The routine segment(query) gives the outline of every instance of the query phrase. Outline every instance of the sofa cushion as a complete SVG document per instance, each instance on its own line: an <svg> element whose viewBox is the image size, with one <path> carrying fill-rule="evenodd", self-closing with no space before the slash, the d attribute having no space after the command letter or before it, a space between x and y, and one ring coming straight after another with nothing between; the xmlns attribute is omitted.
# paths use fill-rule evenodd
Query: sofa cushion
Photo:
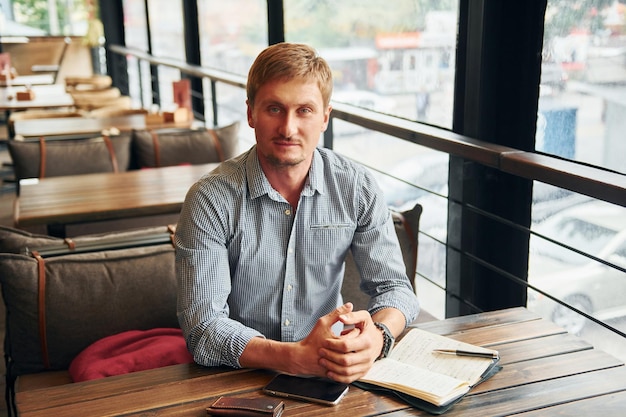
<svg viewBox="0 0 626 417"><path fill-rule="evenodd" d="M63 239L53 237L46 235L36 234L6 226L0 225L0 253L22 253L30 246L35 247L58 244L63 243Z"/></svg>
<svg viewBox="0 0 626 417"><path fill-rule="evenodd" d="M13 163L15 175L17 180L28 178L37 178L117 171L122 172L128 170L130 164L131 144L131 137L127 134L110 137L113 153L111 153L104 137L55 140L47 139L43 142L45 146L42 152L42 144L37 140L12 140L8 142L8 148ZM42 173L42 153L44 165ZM114 156L116 167L112 158Z"/></svg>
<svg viewBox="0 0 626 417"><path fill-rule="evenodd" d="M137 130L133 131L132 136L133 161L137 164L136 168L147 168L187 164L200 164L223 161L236 155L238 148L238 139L239 121L227 126L214 129L175 129Z"/></svg>
<svg viewBox="0 0 626 417"><path fill-rule="evenodd" d="M179 328L157 328L146 330L133 330L109 336L97 341L78 354L70 364L69 373L73 382L78 382L96 379L177 364L193 362L193 358L187 349L185 340Z"/></svg>
<svg viewBox="0 0 626 417"><path fill-rule="evenodd" d="M176 282L174 268L174 249L171 243L114 250L107 250L46 257L41 264L34 256L11 253L0 253L0 283L7 312L5 350L8 360L7 372L14 377L27 373L49 370L67 369L76 355L96 341L108 336L130 330L142 330L165 327L178 328L176 313ZM89 239L110 241L110 235L103 235ZM40 266L44 270L45 279L40 280ZM8 247L15 247L15 243L4 243ZM25 239L23 234L16 239Z"/></svg>
<svg viewBox="0 0 626 417"><path fill-rule="evenodd" d="M28 254L32 248L36 248L40 249L45 248L78 246L79 248L88 245L92 246L97 245L101 245L105 242L115 242L128 241L132 239L139 240L143 238L166 235L169 236L173 233L174 226L166 226L144 227L113 232L83 235L71 238L60 238L42 234L38 234L6 226L0 225L0 253L13 253Z"/></svg>

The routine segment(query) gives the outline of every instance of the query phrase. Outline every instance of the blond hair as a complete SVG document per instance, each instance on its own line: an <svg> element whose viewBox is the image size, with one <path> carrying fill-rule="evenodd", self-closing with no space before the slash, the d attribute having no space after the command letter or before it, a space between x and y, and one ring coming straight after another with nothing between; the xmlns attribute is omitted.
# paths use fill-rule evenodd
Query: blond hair
<svg viewBox="0 0 626 417"><path fill-rule="evenodd" d="M246 90L249 104L253 107L257 91L261 86L270 81L277 79L311 79L317 81L325 106L329 105L333 87L332 72L327 62L309 45L294 43L278 43L268 47L257 56L249 71Z"/></svg>

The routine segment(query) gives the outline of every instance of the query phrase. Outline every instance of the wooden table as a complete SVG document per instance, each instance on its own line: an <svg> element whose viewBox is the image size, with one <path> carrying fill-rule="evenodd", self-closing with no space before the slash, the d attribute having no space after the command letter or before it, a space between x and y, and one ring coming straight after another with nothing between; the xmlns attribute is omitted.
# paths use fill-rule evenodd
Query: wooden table
<svg viewBox="0 0 626 417"><path fill-rule="evenodd" d="M74 105L74 101L70 94L66 93L64 85L57 84L53 85L38 85L31 88L34 93L34 100L16 100L16 91L25 91L27 88L18 86L8 88L4 87L0 88L0 110L7 112L18 110L71 107Z"/></svg>
<svg viewBox="0 0 626 417"><path fill-rule="evenodd" d="M0 81L0 87L17 86L23 86L46 85L50 85L54 83L54 77L50 74L34 74L30 75L19 75L14 78L8 83L5 79Z"/></svg>
<svg viewBox="0 0 626 417"><path fill-rule="evenodd" d="M14 222L16 227L47 224L50 235L64 236L65 225L119 219L179 213L189 187L204 174L215 168L218 164L212 163L201 165L189 165L136 170L118 173L103 173L72 176L51 177L38 180L29 179L20 182L20 196L15 200L14 213Z"/></svg>
<svg viewBox="0 0 626 417"><path fill-rule="evenodd" d="M0 87L0 111L5 111L5 120L9 120L11 112L33 109L68 108L74 106L74 100L71 95L66 92L64 86L59 84L41 85L32 86L31 89L34 93L34 100L17 100L16 95L18 91L26 91L26 87L22 86ZM11 129L10 136L13 137L14 129Z"/></svg>
<svg viewBox="0 0 626 417"><path fill-rule="evenodd" d="M619 416L626 410L626 368L622 362L523 308L522 307L419 324L420 328L467 342L499 349L503 369L489 380L472 389L468 395L447 412L444 416L482 417L523 413L523 417L546 416ZM81 383L19 392L15 395L20 417L53 416L59 417L80 415L99 416L123 415L128 416L206 416L205 408L221 395L248 397L262 397L261 388L274 376L271 372L255 370L236 370L221 368L205 368L195 365L177 365ZM286 408L284 416L323 416L330 415L354 417L361 416L429 416L424 412L412 408L393 397L374 393L351 387L346 397L334 408L285 399Z"/></svg>
<svg viewBox="0 0 626 417"><path fill-rule="evenodd" d="M96 117L60 117L41 119L35 119L15 120L14 127L15 134L27 138L51 137L64 136L74 136L94 134L100 134L103 130L115 128L121 131L129 131L133 129L143 129L146 127L145 116L141 114L135 114L110 117L94 118Z"/></svg>
<svg viewBox="0 0 626 417"><path fill-rule="evenodd" d="M188 128L192 126L193 121L173 123L166 123L155 125L147 125L144 114L133 114L110 117L63 117L42 119L16 120L14 124L14 128L15 134L27 138L38 138L42 136L49 137L71 137L84 135L97 134L107 129L115 128L123 132L131 131L133 129L144 129L148 128L152 129L169 128Z"/></svg>

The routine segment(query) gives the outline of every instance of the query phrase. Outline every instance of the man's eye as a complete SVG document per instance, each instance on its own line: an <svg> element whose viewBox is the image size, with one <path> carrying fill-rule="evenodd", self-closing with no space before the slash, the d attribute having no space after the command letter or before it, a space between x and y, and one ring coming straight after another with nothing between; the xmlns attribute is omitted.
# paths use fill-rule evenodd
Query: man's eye
<svg viewBox="0 0 626 417"><path fill-rule="evenodd" d="M279 113L281 111L279 107L270 107L268 110L270 113L275 114Z"/></svg>
<svg viewBox="0 0 626 417"><path fill-rule="evenodd" d="M312 110L309 108L303 108L299 110L301 111L299 112L304 113L312 113Z"/></svg>

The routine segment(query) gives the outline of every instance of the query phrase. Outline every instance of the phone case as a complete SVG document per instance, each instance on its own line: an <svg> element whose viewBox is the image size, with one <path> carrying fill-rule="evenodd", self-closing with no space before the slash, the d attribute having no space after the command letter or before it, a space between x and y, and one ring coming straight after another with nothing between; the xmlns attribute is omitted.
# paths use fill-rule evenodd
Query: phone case
<svg viewBox="0 0 626 417"><path fill-rule="evenodd" d="M277 374L262 390L271 395L312 402L327 405L336 405L344 397L348 390L349 385L335 382L325 378L315 377L306 377L283 374Z"/></svg>
<svg viewBox="0 0 626 417"><path fill-rule="evenodd" d="M281 416L284 410L284 404L281 400L270 398L245 398L222 396L215 401L207 410L208 415L213 416L229 416L252 417L277 417Z"/></svg>

